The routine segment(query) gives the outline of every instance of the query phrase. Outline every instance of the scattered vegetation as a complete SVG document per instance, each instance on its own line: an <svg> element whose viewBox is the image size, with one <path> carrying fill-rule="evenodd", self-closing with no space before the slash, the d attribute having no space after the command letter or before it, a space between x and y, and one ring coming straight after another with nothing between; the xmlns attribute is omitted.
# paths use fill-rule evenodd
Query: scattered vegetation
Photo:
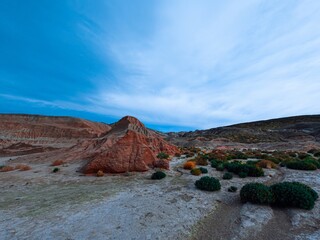
<svg viewBox="0 0 320 240"><path fill-rule="evenodd" d="M243 172L244 173L248 174L246 175L252 177L257 177L264 176L264 172L263 172L262 168L256 166L251 164L242 163L237 161L234 162L226 163L224 165L228 172L232 172L239 175L239 177L243 176L244 176ZM240 175L241 172L241 176Z"/></svg>
<svg viewBox="0 0 320 240"><path fill-rule="evenodd" d="M298 182L281 182L283 183L278 183L271 186L271 190L274 196L274 204L281 207L295 207L309 210L313 208L316 200L318 199L318 195L313 189L306 185Z"/></svg>
<svg viewBox="0 0 320 240"><path fill-rule="evenodd" d="M224 171L225 167L224 168L224 164L219 164L216 168L217 171Z"/></svg>
<svg viewBox="0 0 320 240"><path fill-rule="evenodd" d="M229 180L233 178L233 174L229 172L228 172L224 173L224 174L222 178L225 180Z"/></svg>
<svg viewBox="0 0 320 240"><path fill-rule="evenodd" d="M157 180L162 179L166 177L166 174L164 172L160 171L156 171L156 172L152 174L151 179Z"/></svg>
<svg viewBox="0 0 320 240"><path fill-rule="evenodd" d="M100 171L97 171L96 176L99 177L103 177L104 176L104 172L102 170L98 170Z"/></svg>
<svg viewBox="0 0 320 240"><path fill-rule="evenodd" d="M248 175L249 174L245 172L242 172L238 173L238 176L241 178L246 178Z"/></svg>
<svg viewBox="0 0 320 240"><path fill-rule="evenodd" d="M189 170L190 170L196 167L196 163L193 161L187 161L186 163L185 161L183 168Z"/></svg>
<svg viewBox="0 0 320 240"><path fill-rule="evenodd" d="M169 157L169 155L168 154L164 152L160 152L157 156L157 158L162 159L168 159Z"/></svg>
<svg viewBox="0 0 320 240"><path fill-rule="evenodd" d="M196 158L196 165L205 166L209 165L208 164L208 160L204 158L200 157L198 158Z"/></svg>
<svg viewBox="0 0 320 240"><path fill-rule="evenodd" d="M15 170L15 168L11 166L2 166L1 165L0 172L7 172Z"/></svg>
<svg viewBox="0 0 320 240"><path fill-rule="evenodd" d="M216 191L221 189L221 186L219 180L213 177L206 176L201 178L195 182L195 185L198 189L208 191Z"/></svg>
<svg viewBox="0 0 320 240"><path fill-rule="evenodd" d="M266 186L260 183L250 183L248 184L247 184L241 188L240 193L241 202L245 203L248 202L262 204L268 204L273 202L273 195L269 188L269 187Z"/></svg>
<svg viewBox="0 0 320 240"><path fill-rule="evenodd" d="M56 160L50 165L53 166L60 166L61 165L65 163L61 160Z"/></svg>
<svg viewBox="0 0 320 240"><path fill-rule="evenodd" d="M277 163L276 165L273 161L267 160L262 160L256 163L256 165L257 167L270 169L273 168L277 168Z"/></svg>
<svg viewBox="0 0 320 240"><path fill-rule="evenodd" d="M243 203L248 202L262 204L270 204L281 207L295 207L309 210L313 208L316 200L319 198L318 193L308 186L304 184L297 182L282 182L273 185L269 187L264 185L260 183L250 183L243 186L240 192L240 198Z"/></svg>
<svg viewBox="0 0 320 240"><path fill-rule="evenodd" d="M290 169L303 170L316 170L317 168L318 167L314 164L310 162L301 160L295 160L297 161L293 161L286 163L286 167Z"/></svg>
<svg viewBox="0 0 320 240"><path fill-rule="evenodd" d="M26 171L31 170L31 167L27 165L23 164L18 164L20 165L16 165L15 168L17 170L22 171Z"/></svg>
<svg viewBox="0 0 320 240"><path fill-rule="evenodd" d="M208 172L207 168L202 167L198 168L200 169L203 174L209 173Z"/></svg>
<svg viewBox="0 0 320 240"><path fill-rule="evenodd" d="M193 175L198 176L202 174L202 171L198 168L194 168L189 172Z"/></svg>

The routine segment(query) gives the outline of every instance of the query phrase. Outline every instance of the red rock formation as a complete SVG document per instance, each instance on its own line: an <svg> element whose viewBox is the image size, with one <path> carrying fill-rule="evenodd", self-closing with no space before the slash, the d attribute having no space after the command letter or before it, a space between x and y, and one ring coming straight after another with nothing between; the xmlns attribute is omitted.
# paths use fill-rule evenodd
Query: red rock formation
<svg viewBox="0 0 320 240"><path fill-rule="evenodd" d="M149 130L137 119L133 117L128 116L121 119L120 121L113 125L111 130L103 138L90 143L86 148L92 152L89 163L82 169L86 173L96 173L99 169L105 172L118 173L130 171L146 171L150 168L155 167L162 167L168 169L170 164L164 162L168 161L163 159L160 163L156 156L160 152L165 152L172 155L179 151L177 147L164 141L161 136L153 131Z"/></svg>
<svg viewBox="0 0 320 240"><path fill-rule="evenodd" d="M170 155L173 155L179 151L177 147L168 143L157 133L148 129L136 118L127 116L123 118L115 124L109 125L101 123L96 123L76 118L62 117L51 117L28 115L0 115L0 138L3 144L0 148L0 155L8 156L21 155L26 155L19 158L25 162L32 163L42 163L47 162L50 164L56 160L62 160L65 162L74 162L87 161L87 164L81 169L86 173L95 173L99 170L111 173L118 173L130 171L144 171L154 167L164 168L169 169L169 164L168 160L160 160L156 157L159 152L165 152ZM36 157L28 157L28 154L37 154Z"/></svg>
<svg viewBox="0 0 320 240"><path fill-rule="evenodd" d="M109 125L101 123L92 122L81 119L69 117L57 117L33 115L22 115L0 114L0 138L2 141L6 141L6 146L13 143L19 143L24 142L34 144L68 143L69 142L73 145L80 139L98 137L104 134L112 128Z"/></svg>

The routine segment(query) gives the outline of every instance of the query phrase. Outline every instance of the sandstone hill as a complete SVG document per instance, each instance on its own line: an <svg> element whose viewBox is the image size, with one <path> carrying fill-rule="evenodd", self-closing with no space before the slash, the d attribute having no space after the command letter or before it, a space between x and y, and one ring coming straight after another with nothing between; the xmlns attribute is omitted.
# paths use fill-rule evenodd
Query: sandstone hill
<svg viewBox="0 0 320 240"><path fill-rule="evenodd" d="M95 173L99 170L112 173L118 173L130 171L144 171L154 167L169 168L168 161L157 159L158 153L165 152L172 155L179 151L177 147L166 142L161 135L147 128L137 119L133 117L127 116L115 123L110 125L88 121L81 119L66 117L51 117L31 115L0 115L0 156L21 156L16 160L33 163L50 163L56 160L61 160L66 163L71 162L81 162L83 166L81 169L84 173ZM31 158L29 154L35 154Z"/></svg>
<svg viewBox="0 0 320 240"><path fill-rule="evenodd" d="M255 147L263 149L294 149L307 150L313 147L320 147L320 115L308 115L306 116L300 116L283 118L252 122L239 124L223 127L214 128L206 130L198 130L189 132L169 133L167 135L167 140L175 144L182 146L218 147L243 148Z"/></svg>

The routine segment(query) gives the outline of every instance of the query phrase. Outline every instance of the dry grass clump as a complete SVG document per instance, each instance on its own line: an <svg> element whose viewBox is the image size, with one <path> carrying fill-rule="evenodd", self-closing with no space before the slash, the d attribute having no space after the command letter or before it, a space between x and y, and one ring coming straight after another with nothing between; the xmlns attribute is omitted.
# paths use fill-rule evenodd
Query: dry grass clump
<svg viewBox="0 0 320 240"><path fill-rule="evenodd" d="M15 168L17 170L22 171L26 171L31 170L31 167L27 165L23 164L18 164L20 165L16 165Z"/></svg>
<svg viewBox="0 0 320 240"><path fill-rule="evenodd" d="M0 168L0 172L7 172L15 170L15 168L11 166L3 166Z"/></svg>
<svg viewBox="0 0 320 240"><path fill-rule="evenodd" d="M202 157L196 159L196 165L205 166L209 165L208 164L208 163L207 159L201 158Z"/></svg>
<svg viewBox="0 0 320 240"><path fill-rule="evenodd" d="M50 165L53 166L58 166L63 164L64 162L61 160L56 160Z"/></svg>
<svg viewBox="0 0 320 240"><path fill-rule="evenodd" d="M202 172L199 168L195 168L190 171L192 175L198 176L202 174Z"/></svg>
<svg viewBox="0 0 320 240"><path fill-rule="evenodd" d="M99 170L96 174L97 177L101 177L104 176L104 172L101 170Z"/></svg>
<svg viewBox="0 0 320 240"><path fill-rule="evenodd" d="M277 168L277 164L276 164L273 162L269 160L262 160L255 165L261 168L265 168L269 169L273 168Z"/></svg>
<svg viewBox="0 0 320 240"><path fill-rule="evenodd" d="M196 163L193 161L188 161L184 163L183 168L186 169L191 170L196 167Z"/></svg>

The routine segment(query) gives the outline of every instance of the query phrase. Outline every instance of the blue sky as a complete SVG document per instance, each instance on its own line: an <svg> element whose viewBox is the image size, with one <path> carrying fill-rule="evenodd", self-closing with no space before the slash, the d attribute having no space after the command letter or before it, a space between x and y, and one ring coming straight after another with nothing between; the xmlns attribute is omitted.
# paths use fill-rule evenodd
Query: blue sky
<svg viewBox="0 0 320 240"><path fill-rule="evenodd" d="M143 0L139 1L119 0L80 0L76 1L60 0L55 1L49 0L1 0L0 5L0 113L25 113L74 116L111 123L126 115L133 115L150 127L165 131L202 129L242 122L306 114L320 114L320 79L320 1L294 0L254 0L234 1L190 0Z"/></svg>

